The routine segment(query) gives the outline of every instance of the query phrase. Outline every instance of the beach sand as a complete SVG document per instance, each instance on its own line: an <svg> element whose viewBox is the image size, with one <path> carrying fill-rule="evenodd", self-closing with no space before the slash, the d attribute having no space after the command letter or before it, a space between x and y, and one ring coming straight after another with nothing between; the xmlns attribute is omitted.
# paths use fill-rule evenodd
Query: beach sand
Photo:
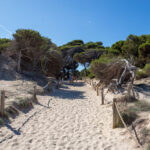
<svg viewBox="0 0 150 150"><path fill-rule="evenodd" d="M128 134L125 129L121 128L112 129L112 107L111 103L101 105L100 96L96 96L96 92L88 85L84 85L82 82L78 82L73 85L66 84L61 88L53 93L45 96L38 96L38 99L41 105L35 105L34 108L27 113L22 113L10 123L8 122L5 127L0 128L0 150L138 150L137 146L132 138ZM107 95L107 99L109 99L109 95Z"/></svg>

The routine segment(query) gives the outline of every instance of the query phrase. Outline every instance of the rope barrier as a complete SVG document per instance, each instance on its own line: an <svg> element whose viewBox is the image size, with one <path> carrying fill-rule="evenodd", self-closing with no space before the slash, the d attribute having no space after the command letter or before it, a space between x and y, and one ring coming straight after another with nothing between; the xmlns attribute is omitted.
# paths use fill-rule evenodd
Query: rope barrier
<svg viewBox="0 0 150 150"><path fill-rule="evenodd" d="M136 137L135 139L135 137L128 128L121 115L117 105L116 102L114 102L117 112L124 126L130 135L136 143L141 149L141 150L145 150L144 149L139 142L139 139L138 141Z"/></svg>

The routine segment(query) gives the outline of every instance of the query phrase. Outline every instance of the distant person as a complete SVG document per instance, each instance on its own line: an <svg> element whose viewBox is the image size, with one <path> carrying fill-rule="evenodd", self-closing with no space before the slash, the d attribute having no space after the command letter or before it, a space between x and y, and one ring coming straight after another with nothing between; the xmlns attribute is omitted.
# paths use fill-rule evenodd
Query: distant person
<svg viewBox="0 0 150 150"><path fill-rule="evenodd" d="M69 82L72 83L72 76L73 75L69 74Z"/></svg>

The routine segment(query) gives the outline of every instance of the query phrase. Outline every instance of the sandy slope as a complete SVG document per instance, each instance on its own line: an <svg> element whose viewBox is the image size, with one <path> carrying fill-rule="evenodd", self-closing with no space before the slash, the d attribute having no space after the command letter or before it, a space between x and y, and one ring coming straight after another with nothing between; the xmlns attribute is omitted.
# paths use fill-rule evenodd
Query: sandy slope
<svg viewBox="0 0 150 150"><path fill-rule="evenodd" d="M96 96L96 94L90 87L86 86L82 86L82 83L76 83L76 86L65 85L65 86L50 96L38 96L39 100L42 105L36 105L35 108L28 113L23 115L23 113L10 124L7 124L7 127L0 128L0 150L63 150L133 150L138 149L134 142L126 132L125 129L112 129L112 112L111 103L103 106L100 105L100 98ZM50 99L50 108L47 107ZM22 125L25 121L25 123L22 127Z"/></svg>

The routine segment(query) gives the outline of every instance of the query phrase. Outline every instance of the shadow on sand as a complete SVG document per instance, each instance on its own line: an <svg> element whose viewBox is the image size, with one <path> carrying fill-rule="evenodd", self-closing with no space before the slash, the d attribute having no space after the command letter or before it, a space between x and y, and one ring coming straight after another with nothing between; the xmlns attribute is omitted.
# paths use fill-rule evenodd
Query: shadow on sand
<svg viewBox="0 0 150 150"><path fill-rule="evenodd" d="M150 96L150 85L143 84L139 84L134 87L136 91L141 92L139 93L144 93L145 95Z"/></svg>
<svg viewBox="0 0 150 150"><path fill-rule="evenodd" d="M74 86L79 87L84 86L84 83L82 82L76 82L72 84L65 82L65 84L58 90L52 94L50 95L57 98L72 100L79 99L83 99L84 101L84 97L85 98L83 94L85 93L83 91L69 90L68 86L72 86L76 87Z"/></svg>
<svg viewBox="0 0 150 150"><path fill-rule="evenodd" d="M74 83L65 82L65 85L70 85L76 87L81 87L85 85L85 83L83 82L72 82Z"/></svg>

